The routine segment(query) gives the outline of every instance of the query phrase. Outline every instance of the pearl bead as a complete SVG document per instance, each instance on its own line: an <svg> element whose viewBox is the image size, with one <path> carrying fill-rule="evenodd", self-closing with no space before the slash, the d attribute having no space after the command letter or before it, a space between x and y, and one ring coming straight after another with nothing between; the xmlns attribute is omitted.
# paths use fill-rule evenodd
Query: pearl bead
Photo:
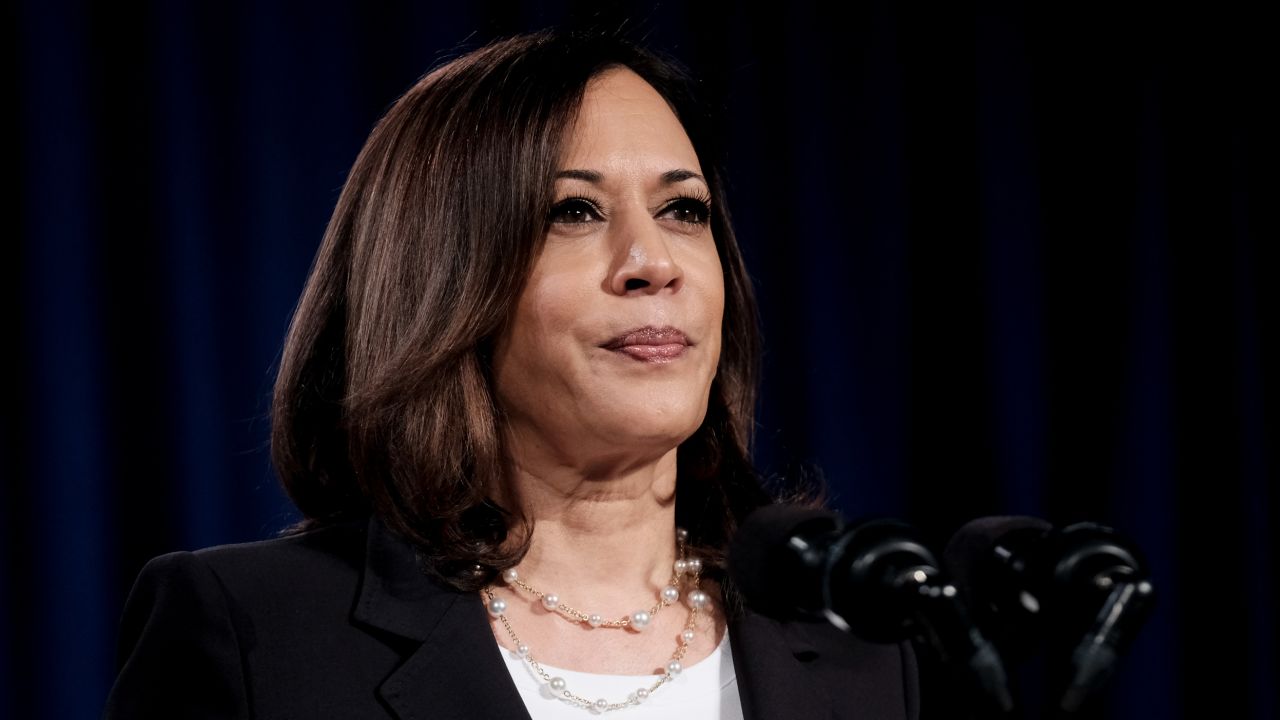
<svg viewBox="0 0 1280 720"><path fill-rule="evenodd" d="M602 712L608 709L609 702L604 698L600 698L595 701L594 706L595 709Z"/></svg>
<svg viewBox="0 0 1280 720"><path fill-rule="evenodd" d="M674 562L674 567L673 567L675 575L681 575L685 573L687 568L687 563L684 559L679 559Z"/></svg>
<svg viewBox="0 0 1280 720"><path fill-rule="evenodd" d="M688 602L691 607L701 609L706 607L709 603L710 599L707 593L700 590L696 590L688 594L687 598Z"/></svg>
<svg viewBox="0 0 1280 720"><path fill-rule="evenodd" d="M549 685L552 690L557 692L564 691L566 687L566 683L564 679L560 677L554 677L549 681Z"/></svg>
<svg viewBox="0 0 1280 720"><path fill-rule="evenodd" d="M639 610L634 612L630 616L630 625L637 630L642 630L650 624L651 616L649 611Z"/></svg>
<svg viewBox="0 0 1280 720"><path fill-rule="evenodd" d="M639 688L635 691L635 695L638 700L642 700L646 699L649 695L649 689L641 687L643 688Z"/></svg>
<svg viewBox="0 0 1280 720"><path fill-rule="evenodd" d="M598 614L592 614L587 617L587 622L590 627L595 628L599 627L603 622L603 617Z"/></svg>
<svg viewBox="0 0 1280 720"><path fill-rule="evenodd" d="M674 586L665 586L661 592L661 599L666 603L673 603L679 600L679 592Z"/></svg>
<svg viewBox="0 0 1280 720"><path fill-rule="evenodd" d="M505 612L507 605L506 601L499 597L493 597L488 604L488 610L491 615L495 617L502 616Z"/></svg>
<svg viewBox="0 0 1280 720"><path fill-rule="evenodd" d="M682 641L686 644L690 643L694 640L696 635L694 630L690 629L684 629L681 634Z"/></svg>
<svg viewBox="0 0 1280 720"><path fill-rule="evenodd" d="M679 674L682 670L682 666L680 662L676 660L672 660L667 663L666 669L668 674L673 675Z"/></svg>
<svg viewBox="0 0 1280 720"><path fill-rule="evenodd" d="M521 657L525 657L529 655L530 650L528 645L524 644L520 644L516 650L517 654Z"/></svg>
<svg viewBox="0 0 1280 720"><path fill-rule="evenodd" d="M678 540L683 542L687 540L689 535L687 530L683 528L678 528L676 532L676 536Z"/></svg>
<svg viewBox="0 0 1280 720"><path fill-rule="evenodd" d="M504 571L502 576L505 583L509 585L515 584L519 577L517 570L514 568L509 568Z"/></svg>
<svg viewBox="0 0 1280 720"><path fill-rule="evenodd" d="M700 573L702 569L702 561L698 558L691 558L686 560L686 572L691 575Z"/></svg>
<svg viewBox="0 0 1280 720"><path fill-rule="evenodd" d="M543 594L542 601L543 606L548 610L555 610L559 603L558 595L553 593Z"/></svg>

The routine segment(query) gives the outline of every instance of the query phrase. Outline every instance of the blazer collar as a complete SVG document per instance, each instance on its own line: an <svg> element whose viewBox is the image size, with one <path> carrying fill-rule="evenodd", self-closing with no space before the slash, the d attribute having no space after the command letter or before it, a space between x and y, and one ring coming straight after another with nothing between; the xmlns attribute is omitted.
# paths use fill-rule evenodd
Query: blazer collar
<svg viewBox="0 0 1280 720"><path fill-rule="evenodd" d="M361 626L421 643L379 687L379 696L401 720L423 717L429 708L431 718L530 718L492 637L483 605L477 595L460 592L437 583L424 572L414 549L373 518L368 525L365 570L352 619ZM746 720L800 717L827 718L832 714L831 697L805 665L818 659L820 650L797 628L749 611L729 624L733 661Z"/></svg>
<svg viewBox="0 0 1280 720"><path fill-rule="evenodd" d="M416 553L410 545L395 535L376 519L369 519L367 529L365 564L358 600L352 615L357 623L421 642L427 640L435 627L459 598L461 594L437 584L423 572Z"/></svg>
<svg viewBox="0 0 1280 720"><path fill-rule="evenodd" d="M365 569L352 619L360 625L421 643L378 688L379 696L398 719L407 720L429 716L434 719L459 718L530 718L493 639L479 595L460 592L437 583L424 573L414 549L375 519L369 522Z"/></svg>
<svg viewBox="0 0 1280 720"><path fill-rule="evenodd" d="M806 665L820 659L819 650L797 626L784 624L746 609L743 616L729 624L733 661L745 718L759 720L779 718L829 718L832 714L832 701L828 691Z"/></svg>

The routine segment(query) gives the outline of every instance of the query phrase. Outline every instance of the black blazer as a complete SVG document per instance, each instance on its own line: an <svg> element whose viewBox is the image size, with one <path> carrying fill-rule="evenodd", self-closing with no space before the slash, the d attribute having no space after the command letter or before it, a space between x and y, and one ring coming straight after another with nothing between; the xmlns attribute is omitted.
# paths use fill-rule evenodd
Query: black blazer
<svg viewBox="0 0 1280 720"><path fill-rule="evenodd" d="M529 718L503 660L478 593L463 593L439 585L422 572L412 548L376 521L336 526L286 538L165 555L148 562L129 597L121 623L120 671L107 703L105 718L327 718L364 719ZM749 612L728 626L745 716L750 720L804 718L917 719L917 669L909 644L866 644L823 623L780 622Z"/></svg>

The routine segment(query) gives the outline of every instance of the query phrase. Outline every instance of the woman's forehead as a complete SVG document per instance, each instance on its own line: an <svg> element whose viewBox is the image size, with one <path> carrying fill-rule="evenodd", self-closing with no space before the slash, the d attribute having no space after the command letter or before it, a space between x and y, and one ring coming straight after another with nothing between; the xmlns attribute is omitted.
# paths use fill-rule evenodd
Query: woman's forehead
<svg viewBox="0 0 1280 720"><path fill-rule="evenodd" d="M622 68L609 70L594 78L587 88L575 122L567 137L561 169L590 170L606 176L662 174L678 168L701 173L696 152L682 125L662 95L641 77L629 69Z"/></svg>

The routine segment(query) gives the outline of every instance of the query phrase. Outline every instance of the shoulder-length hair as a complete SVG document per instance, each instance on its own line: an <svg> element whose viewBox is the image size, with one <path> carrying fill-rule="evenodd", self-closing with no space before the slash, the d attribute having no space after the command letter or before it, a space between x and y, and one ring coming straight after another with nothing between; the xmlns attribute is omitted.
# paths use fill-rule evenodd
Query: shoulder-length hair
<svg viewBox="0 0 1280 720"><path fill-rule="evenodd" d="M289 330L272 402L272 455L281 482L311 527L372 513L418 548L430 571L460 589L477 589L497 571L517 563L528 547L529 525L516 509L496 507L488 492L509 482L500 410L493 391L489 350L513 310L545 236L560 152L590 80L608 68L632 69L667 99L695 146L712 194L711 227L724 271L725 297L722 351L704 422L678 450L677 523L689 530L691 546L715 565L743 516L767 500L749 460L760 346L755 298L727 215L724 191L709 149L704 117L694 103L688 79L678 65L616 37L547 31L498 41L447 63L426 75L388 109L363 147L341 192ZM519 543L503 543L514 530Z"/></svg>

